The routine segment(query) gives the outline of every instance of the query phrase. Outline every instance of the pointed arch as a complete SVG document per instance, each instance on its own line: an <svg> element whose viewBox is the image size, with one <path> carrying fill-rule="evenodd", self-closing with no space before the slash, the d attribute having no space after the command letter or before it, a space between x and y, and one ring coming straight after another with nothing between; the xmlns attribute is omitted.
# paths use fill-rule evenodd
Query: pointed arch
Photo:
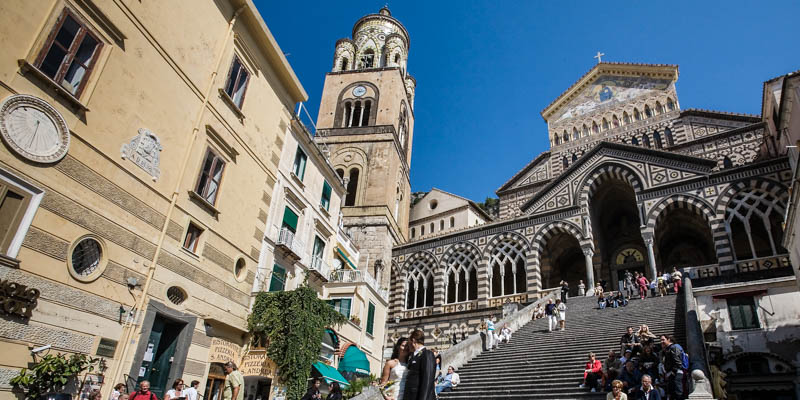
<svg viewBox="0 0 800 400"><path fill-rule="evenodd" d="M526 265L531 253L530 245L525 237L517 233L507 231L494 236L487 245L484 255L488 260L488 267L490 286L490 297L496 297L528 292L529 278Z"/></svg>
<svg viewBox="0 0 800 400"><path fill-rule="evenodd" d="M589 136L589 129L586 124L583 124L582 129L582 136L585 137Z"/></svg>
<svg viewBox="0 0 800 400"><path fill-rule="evenodd" d="M605 131L610 130L608 120L604 117L602 119L602 130Z"/></svg>
<svg viewBox="0 0 800 400"><path fill-rule="evenodd" d="M593 121L592 126L592 134L597 134L599 133L599 129L598 125L596 121Z"/></svg>
<svg viewBox="0 0 800 400"><path fill-rule="evenodd" d="M729 258L729 264L733 263L735 258L741 261L742 257L736 257L737 252L740 256L751 255L756 256L760 253L766 253L767 247L772 256L786 250L782 248L780 237L782 233L781 224L788 198L788 190L785 185L771 179L758 177L746 179L730 184L719 196L715 205L717 215L724 219L725 228L724 235L730 241ZM719 264L723 265L722 257Z"/></svg>
<svg viewBox="0 0 800 400"><path fill-rule="evenodd" d="M569 221L554 221L544 225L537 230L531 242L534 255L530 263L530 268L533 272L535 276L535 280L539 281L545 287L553 285L554 264L552 260L545 265L543 258L548 254L548 242L561 234L565 234L575 239L574 243L580 248L576 249L573 245L568 247L568 251L580 253L582 248L586 247L594 249L593 243L582 231L580 227ZM543 265L550 268L544 270Z"/></svg>
<svg viewBox="0 0 800 400"><path fill-rule="evenodd" d="M579 132L576 127L573 127L572 136L573 134L573 140L577 140L581 137L580 136Z"/></svg>
<svg viewBox="0 0 800 400"><path fill-rule="evenodd" d="M443 265L442 271L444 280L445 294L444 303L453 303L474 300L478 298L479 276L485 276L485 272L479 271L480 267L481 253L479 248L470 242L460 242L451 246L447 249L442 257Z"/></svg>
<svg viewBox="0 0 800 400"><path fill-rule="evenodd" d="M586 175L578 186L580 193L576 198L577 205L580 205L583 210L588 210L589 201L600 185L605 181L611 179L617 179L628 183L633 190L638 202L639 195L646 186L644 184L646 181L641 175L632 168L626 165L615 162L602 162Z"/></svg>
<svg viewBox="0 0 800 400"><path fill-rule="evenodd" d="M620 122L619 119L615 113L612 118L612 125L615 129L616 128L620 126Z"/></svg>
<svg viewBox="0 0 800 400"><path fill-rule="evenodd" d="M626 125L627 125L631 123L631 118L629 114L628 114L626 110L623 114L623 124Z"/></svg>
<svg viewBox="0 0 800 400"><path fill-rule="evenodd" d="M634 108L634 120L636 121L640 121L642 118L641 114L638 109L639 108Z"/></svg>
<svg viewBox="0 0 800 400"><path fill-rule="evenodd" d="M663 144L661 136L659 132L657 131L656 131L653 133L655 145L657 149L661 149L663 148Z"/></svg>
<svg viewBox="0 0 800 400"><path fill-rule="evenodd" d="M644 109L644 113L646 118L650 118L654 115L653 114L652 110L649 105L646 104Z"/></svg>
<svg viewBox="0 0 800 400"><path fill-rule="evenodd" d="M434 306L435 292L435 277L438 271L438 263L435 257L429 251L420 251L410 256L404 265L403 270L405 272L404 301L405 309L414 309Z"/></svg>

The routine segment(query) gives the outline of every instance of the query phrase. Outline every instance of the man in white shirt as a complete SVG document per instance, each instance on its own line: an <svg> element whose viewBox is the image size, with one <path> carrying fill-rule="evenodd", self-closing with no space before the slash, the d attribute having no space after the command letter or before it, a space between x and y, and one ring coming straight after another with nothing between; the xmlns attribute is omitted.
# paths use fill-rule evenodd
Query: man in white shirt
<svg viewBox="0 0 800 400"><path fill-rule="evenodd" d="M443 390L457 386L460 382L459 376L454 370L454 366L448 366L448 372L440 381L435 388L436 395L438 396Z"/></svg>
<svg viewBox="0 0 800 400"><path fill-rule="evenodd" d="M190 387L185 389L183 392L186 397L186 400L198 400L198 395L197 386L198 388L200 382L196 380L192 380Z"/></svg>

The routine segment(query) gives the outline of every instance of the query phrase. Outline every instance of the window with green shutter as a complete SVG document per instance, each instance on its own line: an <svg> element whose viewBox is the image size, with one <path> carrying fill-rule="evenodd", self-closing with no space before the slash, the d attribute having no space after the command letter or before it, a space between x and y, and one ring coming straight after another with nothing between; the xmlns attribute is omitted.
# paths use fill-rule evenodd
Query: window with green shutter
<svg viewBox="0 0 800 400"><path fill-rule="evenodd" d="M272 276L269 289L270 292L283 291L285 288L286 272L284 268L277 264L275 264L273 268Z"/></svg>
<svg viewBox="0 0 800 400"><path fill-rule="evenodd" d="M373 333L374 326L375 306L371 301L368 305L368 310L367 321L366 330L368 334L372 335Z"/></svg>
<svg viewBox="0 0 800 400"><path fill-rule="evenodd" d="M298 146L294 163L293 167L293 171L294 175L298 177L301 181L303 179L306 165L307 161L307 157L303 150Z"/></svg>
<svg viewBox="0 0 800 400"><path fill-rule="evenodd" d="M352 299L348 298L341 298L337 299L332 299L327 301L335 310L339 312L347 318L350 319L350 311Z"/></svg>
<svg viewBox="0 0 800 400"><path fill-rule="evenodd" d="M730 315L730 319L733 330L748 329L754 329L759 328L759 322L753 297L739 297L727 299L728 310Z"/></svg>
<svg viewBox="0 0 800 400"><path fill-rule="evenodd" d="M329 210L332 189L330 185L329 185L327 181L324 181L324 183L321 198L321 206L326 209L324 210Z"/></svg>
<svg viewBox="0 0 800 400"><path fill-rule="evenodd" d="M315 235L314 245L312 253L312 256L318 258L322 259L325 246L325 242L319 237Z"/></svg>
<svg viewBox="0 0 800 400"><path fill-rule="evenodd" d="M288 206L285 209L282 226L288 228L291 232L296 233L298 222L298 215L292 211Z"/></svg>

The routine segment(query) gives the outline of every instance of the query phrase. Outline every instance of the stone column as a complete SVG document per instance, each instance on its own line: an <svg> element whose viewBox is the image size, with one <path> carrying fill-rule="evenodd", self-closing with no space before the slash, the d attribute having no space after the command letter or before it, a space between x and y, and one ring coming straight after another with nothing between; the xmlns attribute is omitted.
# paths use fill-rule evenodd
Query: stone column
<svg viewBox="0 0 800 400"><path fill-rule="evenodd" d="M591 296L593 294L595 285L594 280L593 262L593 258L594 252L592 248L588 246L583 246L582 250L585 257L586 271L586 284L587 288L586 293L587 296Z"/></svg>
<svg viewBox="0 0 800 400"><path fill-rule="evenodd" d="M656 262L655 258L654 249L654 239L652 233L641 233L647 248L648 264L648 277L651 281L657 278Z"/></svg>

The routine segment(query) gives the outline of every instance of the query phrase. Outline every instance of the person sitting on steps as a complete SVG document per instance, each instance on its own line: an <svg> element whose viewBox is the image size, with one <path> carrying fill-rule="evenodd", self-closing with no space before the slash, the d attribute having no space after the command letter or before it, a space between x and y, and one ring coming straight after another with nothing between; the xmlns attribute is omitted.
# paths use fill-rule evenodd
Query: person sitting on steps
<svg viewBox="0 0 800 400"><path fill-rule="evenodd" d="M622 335L620 340L621 352L624 352L629 349L634 357L640 349L641 345L638 337L634 334L633 327L629 326L626 333Z"/></svg>
<svg viewBox="0 0 800 400"><path fill-rule="evenodd" d="M599 386L598 387L599 382L602 377L602 363L596 359L594 353L589 353L589 359L585 366L584 374L584 378L582 383L578 388L585 388L588 386L591 390L591 392L596 392Z"/></svg>
<svg viewBox="0 0 800 400"><path fill-rule="evenodd" d="M620 372L621 368L621 363L616 354L612 349L608 355L608 357L605 361L604 365L603 382L603 388L607 390L607 385L610 385L610 382L617 378Z"/></svg>
<svg viewBox="0 0 800 400"><path fill-rule="evenodd" d="M627 394L631 394L641 383L642 374L639 370L635 368L634 361L632 360L626 360L625 367L620 374L619 379L623 382L624 390Z"/></svg>

